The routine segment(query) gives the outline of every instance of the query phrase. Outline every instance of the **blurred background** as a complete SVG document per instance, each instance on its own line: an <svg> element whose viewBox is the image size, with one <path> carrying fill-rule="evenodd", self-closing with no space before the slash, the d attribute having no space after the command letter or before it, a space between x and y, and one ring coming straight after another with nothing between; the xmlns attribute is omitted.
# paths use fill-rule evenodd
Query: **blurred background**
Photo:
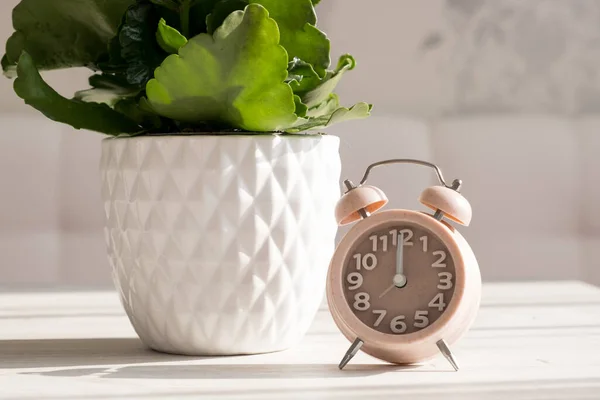
<svg viewBox="0 0 600 400"><path fill-rule="evenodd" d="M358 68L347 76L338 90L344 102L367 101L376 105L372 119L335 126L328 133L342 137L343 178L359 181L367 165L385 158L411 157L438 163L448 179L461 178L464 182L463 192L475 209L472 227L460 229L475 250L485 281L548 280L582 280L600 285L600 259L594 250L600 248L600 3L596 0L377 0L370 2L355 0L323 0L319 6L320 26L331 36L334 54L352 53L358 60ZM102 287L111 285L103 235L103 217L98 168L101 136L52 123L25 105L13 94L10 80L0 80L0 287L62 286ZM421 190L436 183L433 171L414 166L394 166L375 171L370 182L383 188L390 199L390 207L422 209L416 200ZM86 69L46 73L47 80L60 92L69 96L86 84ZM0 3L0 42L11 34L10 12L18 0L5 0Z"/></svg>

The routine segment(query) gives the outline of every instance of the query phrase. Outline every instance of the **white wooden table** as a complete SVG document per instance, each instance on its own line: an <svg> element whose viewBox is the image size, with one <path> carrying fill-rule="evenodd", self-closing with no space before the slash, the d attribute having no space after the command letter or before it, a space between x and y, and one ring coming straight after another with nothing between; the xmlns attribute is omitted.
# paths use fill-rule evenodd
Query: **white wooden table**
<svg viewBox="0 0 600 400"><path fill-rule="evenodd" d="M485 284L483 305L475 326L461 343L453 349L461 363L462 370L456 374L442 357L417 367L388 366L360 353L344 371L337 370L337 364L349 344L337 331L327 311L320 311L309 334L300 345L289 351L267 355L223 358L194 358L163 355L145 349L137 339L122 310L114 292L37 292L0 294L0 399L199 399L329 399L333 398L382 399L558 399L600 399L600 289L577 282L563 283Z"/></svg>

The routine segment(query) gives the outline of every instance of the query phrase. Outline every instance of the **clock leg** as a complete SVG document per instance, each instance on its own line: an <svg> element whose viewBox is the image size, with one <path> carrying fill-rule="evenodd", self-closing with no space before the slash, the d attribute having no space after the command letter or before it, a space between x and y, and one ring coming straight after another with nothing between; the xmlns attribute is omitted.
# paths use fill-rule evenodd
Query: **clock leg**
<svg viewBox="0 0 600 400"><path fill-rule="evenodd" d="M357 338L352 344L345 354L338 367L341 371L349 362L358 352L363 345L365 343L359 338Z"/></svg>
<svg viewBox="0 0 600 400"><path fill-rule="evenodd" d="M443 339L441 340L440 340L436 343L440 351L452 366L456 372L460 369L457 362L456 359L447 345Z"/></svg>

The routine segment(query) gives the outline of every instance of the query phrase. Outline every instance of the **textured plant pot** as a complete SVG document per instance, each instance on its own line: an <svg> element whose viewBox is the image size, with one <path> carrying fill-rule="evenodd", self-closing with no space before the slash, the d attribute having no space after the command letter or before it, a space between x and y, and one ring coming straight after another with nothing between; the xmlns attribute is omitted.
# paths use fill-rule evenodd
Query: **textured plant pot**
<svg viewBox="0 0 600 400"><path fill-rule="evenodd" d="M103 140L101 166L104 204L107 218L106 236L114 280L131 323L144 343L155 350L186 355L225 355L263 353L286 349L298 342L307 331L322 300L328 265L334 250L336 230L334 207L340 195L339 182L340 175L339 138L330 136L164 136Z"/></svg>

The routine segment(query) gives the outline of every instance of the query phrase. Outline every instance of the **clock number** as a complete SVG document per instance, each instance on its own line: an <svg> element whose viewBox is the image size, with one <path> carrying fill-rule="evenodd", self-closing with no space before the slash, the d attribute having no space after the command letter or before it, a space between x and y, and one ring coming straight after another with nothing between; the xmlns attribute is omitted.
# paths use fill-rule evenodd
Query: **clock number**
<svg viewBox="0 0 600 400"><path fill-rule="evenodd" d="M375 252L377 251L378 247L378 236L374 235L372 236L369 237L369 238L372 242L372 251Z"/></svg>
<svg viewBox="0 0 600 400"><path fill-rule="evenodd" d="M388 236L386 235L380 237L380 241L382 242L382 250L383 252L387 252L388 250Z"/></svg>
<svg viewBox="0 0 600 400"><path fill-rule="evenodd" d="M378 241L381 241L382 251L387 253L388 249L388 237L387 235L383 235L378 237L377 235L373 235L368 238L372 241L372 251L377 253L378 249Z"/></svg>
<svg viewBox="0 0 600 400"><path fill-rule="evenodd" d="M356 261L356 269L360 271L361 267L369 271L374 269L377 265L377 259L375 255L371 253L369 253L363 256L359 253L353 256L353 257Z"/></svg>
<svg viewBox="0 0 600 400"><path fill-rule="evenodd" d="M452 279L453 277L451 273L447 272L441 272L437 274L440 279L440 282L437 287L438 289L443 290L447 290L452 288L453 286Z"/></svg>
<svg viewBox="0 0 600 400"><path fill-rule="evenodd" d="M422 243L423 252L427 252L428 250L428 238L427 236L423 236L419 239Z"/></svg>
<svg viewBox="0 0 600 400"><path fill-rule="evenodd" d="M417 311L415 312L414 321L414 327L419 328L424 328L428 326L429 325L428 312L429 311Z"/></svg>
<svg viewBox="0 0 600 400"><path fill-rule="evenodd" d="M404 229L399 231L394 229L389 232L392 236L392 244L393 246L397 246L399 236L403 238L403 242L405 246L412 246L413 244L411 241L414 234L412 230L408 229Z"/></svg>
<svg viewBox="0 0 600 400"><path fill-rule="evenodd" d="M444 302L444 298L443 293L439 293L429 302L428 306L431 308L436 308L440 311L443 311L446 306Z"/></svg>
<svg viewBox="0 0 600 400"><path fill-rule="evenodd" d="M362 265L364 269L369 270L369 271L374 269L377 265L377 259L375 255L371 253L364 255L362 262Z"/></svg>
<svg viewBox="0 0 600 400"><path fill-rule="evenodd" d="M404 323L405 317L404 315L400 315L392 319L392 320L390 324L390 328L393 333L403 333L407 330L407 326L405 322Z"/></svg>
<svg viewBox="0 0 600 400"><path fill-rule="evenodd" d="M408 229L402 229L404 230L400 230L399 235L403 238L404 246L413 246L413 244L411 241L413 237L414 234L412 230Z"/></svg>
<svg viewBox="0 0 600 400"><path fill-rule="evenodd" d="M361 287L363 283L363 278L361 274L357 272L353 272L349 274L348 273L347 280L350 285L348 288L350 290L355 290Z"/></svg>
<svg viewBox="0 0 600 400"><path fill-rule="evenodd" d="M357 255L356 253L353 257L356 261L356 269L359 270L361 269L361 262L362 256L359 252Z"/></svg>
<svg viewBox="0 0 600 400"><path fill-rule="evenodd" d="M355 300L354 304L353 305L354 309L358 311L365 311L369 309L370 307L370 301L369 303L370 298L369 294L365 292L361 292L356 294L354 298Z"/></svg>
<svg viewBox="0 0 600 400"><path fill-rule="evenodd" d="M387 313L387 311L385 310L373 310L372 312L379 315L375 322L373 326L376 327L378 327L381 323L382 321L385 317Z"/></svg>
<svg viewBox="0 0 600 400"><path fill-rule="evenodd" d="M439 250L441 251L434 251L433 254L434 256L439 257L431 266L431 267L436 268L446 268L446 263L443 262L445 261L447 256L445 251Z"/></svg>
<svg viewBox="0 0 600 400"><path fill-rule="evenodd" d="M392 235L392 245L397 247L398 231L394 229L392 231L391 229L389 233Z"/></svg>

